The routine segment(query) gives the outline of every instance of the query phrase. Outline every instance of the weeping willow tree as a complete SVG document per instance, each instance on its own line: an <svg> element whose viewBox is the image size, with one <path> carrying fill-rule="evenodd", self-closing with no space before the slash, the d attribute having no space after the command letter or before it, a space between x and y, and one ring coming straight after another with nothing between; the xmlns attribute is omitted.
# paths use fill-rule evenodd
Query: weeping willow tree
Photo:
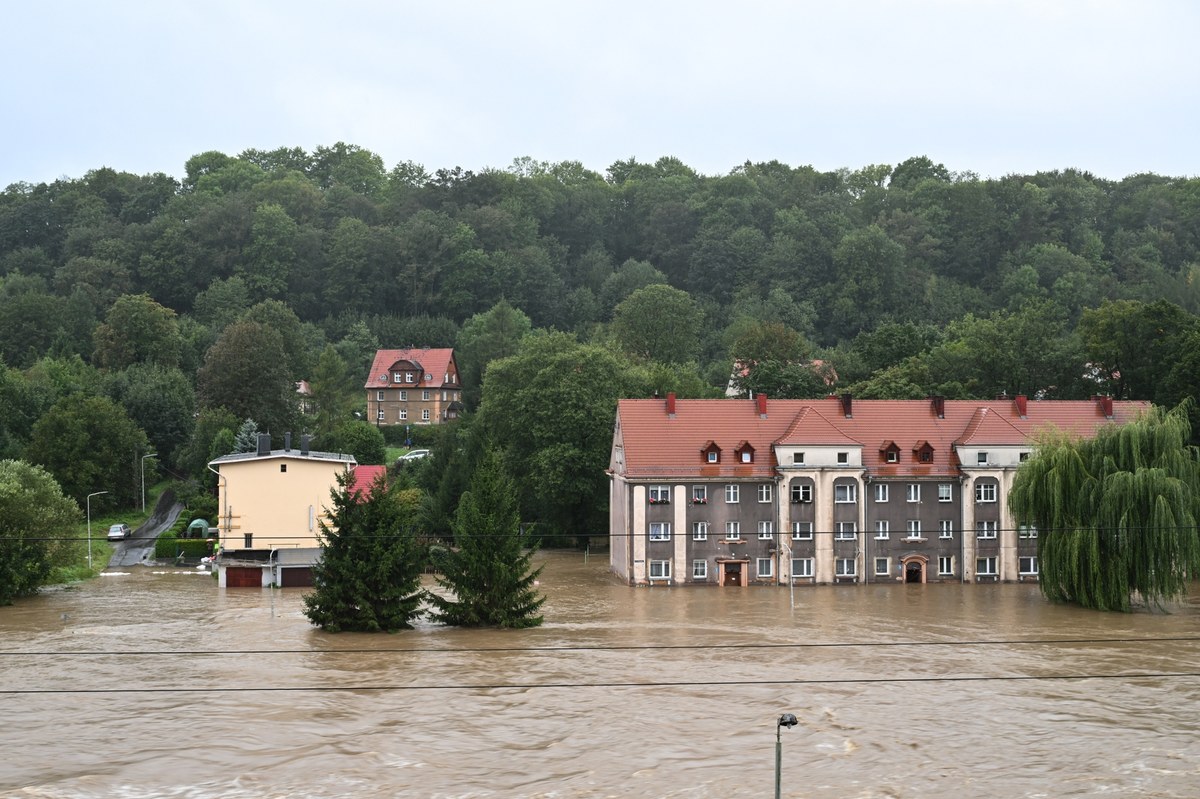
<svg viewBox="0 0 1200 799"><path fill-rule="evenodd" d="M1105 427L1091 440L1077 440L1058 434L1045 436L1036 455L1019 469L1008 504L1018 522L1037 525L1040 579L1043 592L1050 599L1068 601L1094 609L1128 611L1135 598L1156 606L1185 594L1188 580L1200 574L1200 540L1196 524L1200 513L1200 461L1196 448L1189 445L1190 425L1185 405L1168 412L1157 408L1124 425Z"/></svg>

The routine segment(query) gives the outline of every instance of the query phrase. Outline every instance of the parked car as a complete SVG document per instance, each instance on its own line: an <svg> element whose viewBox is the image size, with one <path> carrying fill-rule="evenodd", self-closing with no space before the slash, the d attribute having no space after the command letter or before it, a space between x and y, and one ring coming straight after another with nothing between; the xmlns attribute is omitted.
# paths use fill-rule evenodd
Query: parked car
<svg viewBox="0 0 1200 799"><path fill-rule="evenodd" d="M427 449L413 449L398 458L396 463L410 463L414 461L428 457L431 455L431 450Z"/></svg>
<svg viewBox="0 0 1200 799"><path fill-rule="evenodd" d="M107 540L123 540L129 538L131 534L131 529L127 523L118 523L110 526L107 535Z"/></svg>

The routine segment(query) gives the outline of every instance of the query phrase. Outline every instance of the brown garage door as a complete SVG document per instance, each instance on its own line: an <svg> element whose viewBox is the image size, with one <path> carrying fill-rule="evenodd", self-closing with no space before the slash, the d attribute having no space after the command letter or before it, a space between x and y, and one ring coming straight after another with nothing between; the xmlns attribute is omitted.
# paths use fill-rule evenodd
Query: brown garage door
<svg viewBox="0 0 1200 799"><path fill-rule="evenodd" d="M231 567L226 568L226 587L231 588L246 587L262 588L262 569L259 567Z"/></svg>
<svg viewBox="0 0 1200 799"><path fill-rule="evenodd" d="M313 575L311 567L305 566L303 567L289 567L280 569L280 581L282 587L310 587L314 585Z"/></svg>

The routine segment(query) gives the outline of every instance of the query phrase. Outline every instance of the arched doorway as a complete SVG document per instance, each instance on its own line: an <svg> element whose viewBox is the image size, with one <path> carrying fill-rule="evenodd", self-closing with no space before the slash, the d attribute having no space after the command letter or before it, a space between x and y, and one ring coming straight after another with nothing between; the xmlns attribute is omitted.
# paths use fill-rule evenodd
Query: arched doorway
<svg viewBox="0 0 1200 799"><path fill-rule="evenodd" d="M927 582L926 578L928 558L922 555L911 555L900 559L903 567L904 582L922 584Z"/></svg>

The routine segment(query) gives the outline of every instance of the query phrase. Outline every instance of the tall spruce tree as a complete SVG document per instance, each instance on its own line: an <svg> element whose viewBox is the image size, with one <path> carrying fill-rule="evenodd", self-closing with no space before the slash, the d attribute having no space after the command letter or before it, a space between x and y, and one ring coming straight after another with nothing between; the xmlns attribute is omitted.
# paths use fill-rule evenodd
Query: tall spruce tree
<svg viewBox="0 0 1200 799"><path fill-rule="evenodd" d="M487 452L472 476L470 490L462 495L452 525L454 545L438 564L440 576L436 578L439 585L453 592L453 598L430 594L431 617L447 625L523 628L541 625L543 618L538 612L545 600L533 587L542 568L530 569L536 546L521 529L516 490L504 468L500 453L492 448Z"/></svg>
<svg viewBox="0 0 1200 799"><path fill-rule="evenodd" d="M1200 574L1200 535L1196 529L1200 511L1200 461L1196 447L1189 446L1190 426L1185 405L1168 412L1155 408L1131 423L1102 429L1094 439L1079 441L1060 435L1043 440L1035 457L1020 468L1010 494L1009 505L1018 522L1036 524L1039 530L1038 547L1041 588L1048 598L1073 602L1094 609L1128 611L1135 598L1156 606L1185 594L1188 581Z"/></svg>
<svg viewBox="0 0 1200 799"><path fill-rule="evenodd" d="M423 596L420 580L425 561L425 549L414 533L412 523L416 502L405 502L387 487L381 475L367 491L350 489L350 475L339 476L339 488L332 491L333 511L330 523L320 522L322 558L314 567L315 591L304 598L305 614L313 624L329 632L391 632L412 627L412 621L420 615Z"/></svg>

